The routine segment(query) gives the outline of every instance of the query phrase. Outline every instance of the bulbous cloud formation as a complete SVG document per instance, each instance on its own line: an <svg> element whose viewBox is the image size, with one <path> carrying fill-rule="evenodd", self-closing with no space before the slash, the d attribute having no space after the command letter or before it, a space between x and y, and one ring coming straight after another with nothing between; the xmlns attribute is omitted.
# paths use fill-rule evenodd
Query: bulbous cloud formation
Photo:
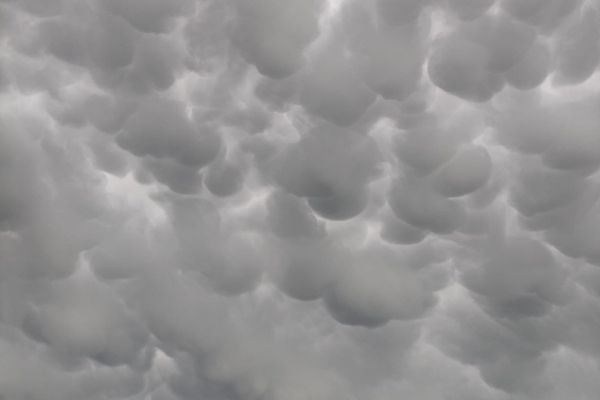
<svg viewBox="0 0 600 400"><path fill-rule="evenodd" d="M600 4L599 0L0 0L0 398L19 400L194 400L323 400L338 399L597 400L600 389Z"/></svg>

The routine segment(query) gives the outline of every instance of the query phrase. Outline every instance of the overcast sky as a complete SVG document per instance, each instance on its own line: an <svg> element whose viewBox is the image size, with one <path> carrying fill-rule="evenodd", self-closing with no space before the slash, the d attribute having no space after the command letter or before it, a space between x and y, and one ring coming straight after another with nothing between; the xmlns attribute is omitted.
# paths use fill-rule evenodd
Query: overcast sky
<svg viewBox="0 0 600 400"><path fill-rule="evenodd" d="M0 400L591 400L600 396L600 0L0 0Z"/></svg>

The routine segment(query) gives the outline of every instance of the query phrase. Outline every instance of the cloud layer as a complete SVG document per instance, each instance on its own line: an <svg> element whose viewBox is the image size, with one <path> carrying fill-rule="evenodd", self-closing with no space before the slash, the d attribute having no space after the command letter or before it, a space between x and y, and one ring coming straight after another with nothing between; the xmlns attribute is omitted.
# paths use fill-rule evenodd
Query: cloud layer
<svg viewBox="0 0 600 400"><path fill-rule="evenodd" d="M186 400L473 399L481 400L596 399L600 390L600 69L600 2L596 0L172 0L0 0L0 398L59 400L93 399Z"/></svg>

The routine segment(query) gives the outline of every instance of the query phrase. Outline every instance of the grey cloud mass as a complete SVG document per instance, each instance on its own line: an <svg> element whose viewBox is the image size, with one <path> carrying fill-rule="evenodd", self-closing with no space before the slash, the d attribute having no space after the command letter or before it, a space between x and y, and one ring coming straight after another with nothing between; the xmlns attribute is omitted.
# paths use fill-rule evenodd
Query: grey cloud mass
<svg viewBox="0 0 600 400"><path fill-rule="evenodd" d="M597 400L600 393L600 0L0 0L0 400L393 400Z"/></svg>

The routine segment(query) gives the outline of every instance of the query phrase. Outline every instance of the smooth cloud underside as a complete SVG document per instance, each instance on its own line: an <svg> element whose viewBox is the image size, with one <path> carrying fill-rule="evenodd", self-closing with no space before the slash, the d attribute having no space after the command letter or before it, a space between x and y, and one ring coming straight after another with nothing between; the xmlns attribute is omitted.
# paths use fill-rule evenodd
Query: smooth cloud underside
<svg viewBox="0 0 600 400"><path fill-rule="evenodd" d="M600 0L0 0L0 398L19 400L134 399L144 400L229 399L259 400L399 399L535 400L598 399L600 385Z"/></svg>

